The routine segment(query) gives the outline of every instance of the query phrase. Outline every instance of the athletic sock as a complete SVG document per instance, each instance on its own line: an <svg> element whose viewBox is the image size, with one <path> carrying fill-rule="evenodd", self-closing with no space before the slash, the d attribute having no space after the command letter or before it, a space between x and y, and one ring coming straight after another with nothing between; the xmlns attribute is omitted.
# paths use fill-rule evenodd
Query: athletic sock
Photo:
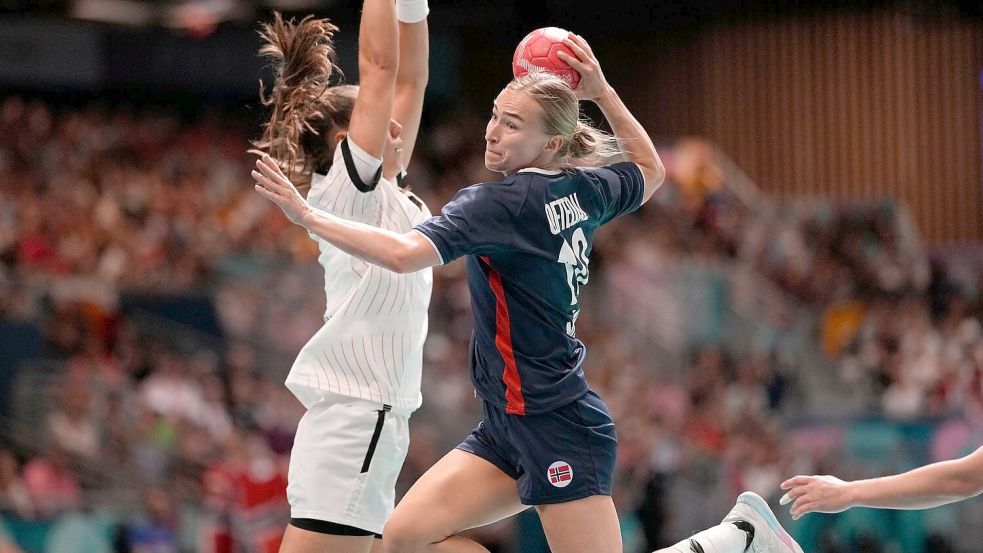
<svg viewBox="0 0 983 553"><path fill-rule="evenodd" d="M754 533L753 526L743 521L738 521L734 523L723 523L700 532L670 547L670 550L679 553L744 553L753 539Z"/></svg>

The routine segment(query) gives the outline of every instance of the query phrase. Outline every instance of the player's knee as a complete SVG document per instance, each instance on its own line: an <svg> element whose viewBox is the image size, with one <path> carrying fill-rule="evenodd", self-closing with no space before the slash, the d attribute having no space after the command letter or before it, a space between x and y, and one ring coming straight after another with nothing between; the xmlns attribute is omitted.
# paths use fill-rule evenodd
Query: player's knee
<svg viewBox="0 0 983 553"><path fill-rule="evenodd" d="M392 516L386 523L383 532L383 545L384 553L421 553L425 551L431 540L419 523L397 515Z"/></svg>

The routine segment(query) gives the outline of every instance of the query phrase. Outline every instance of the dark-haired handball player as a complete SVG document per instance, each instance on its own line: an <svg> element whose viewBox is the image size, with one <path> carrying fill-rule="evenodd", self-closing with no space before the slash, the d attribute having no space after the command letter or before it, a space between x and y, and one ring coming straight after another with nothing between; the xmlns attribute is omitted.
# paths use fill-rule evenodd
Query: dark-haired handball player
<svg viewBox="0 0 983 553"><path fill-rule="evenodd" d="M967 499L983 493L983 447L961 458L933 463L903 473L876 478L852 481L845 481L830 475L795 476L782 483L781 488L787 491L780 501L784 505L790 503L790 511L794 520L810 512L823 513L838 513L854 507L865 507L887 509L927 509Z"/></svg>
<svg viewBox="0 0 983 553"><path fill-rule="evenodd" d="M432 278L430 269L404 275L365 262L312 233L319 246L319 261L325 272L326 309L324 326L302 348L285 382L307 409L298 427L289 465L287 496L291 507L291 521L284 534L281 553L365 553L382 550L380 535L395 502L395 483L408 449L408 417L421 404L420 387L423 343L426 339ZM332 36L336 28L326 20L309 17L297 23L284 21L278 14L261 32L265 44L260 50L274 65L275 83L263 102L271 108L270 119L256 148L277 158L289 175L306 189L305 207L351 223L403 234L432 216L423 203L403 186L403 171L409 161L417 135L428 73L427 0L382 0L364 0L359 33L359 86L337 85Z"/></svg>
<svg viewBox="0 0 983 553"><path fill-rule="evenodd" d="M485 134L485 166L504 175L501 180L463 188L439 215L402 234L368 226L316 211L300 196L272 159L261 159L253 173L258 193L278 204L289 219L354 256L401 273L421 270L465 256L475 322L470 354L472 381L483 402L484 419L467 438L419 479L402 500L385 526L384 544L386 552L487 552L482 546L459 535L463 530L492 523L534 506L540 516L551 550L557 553L620 553L622 546L618 520L611 496L616 449L615 427L604 401L588 386L584 375L585 345L574 336L582 286L588 282L592 238L600 226L643 205L664 180L664 167L649 137L606 80L587 42L573 34L565 42L577 57L563 56L583 77L576 90L557 77L541 72L514 79L495 99ZM761 499L745 493L724 523L684 541L667 551L716 553L744 551L794 553L799 551ZM612 128L613 137L592 127L581 119L578 99L596 102ZM606 164L622 145L627 162Z"/></svg>

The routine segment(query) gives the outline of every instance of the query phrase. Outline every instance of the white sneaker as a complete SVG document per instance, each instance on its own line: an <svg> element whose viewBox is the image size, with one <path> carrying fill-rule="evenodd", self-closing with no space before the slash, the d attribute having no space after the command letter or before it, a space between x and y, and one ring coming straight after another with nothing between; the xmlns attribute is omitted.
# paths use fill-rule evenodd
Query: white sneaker
<svg viewBox="0 0 983 553"><path fill-rule="evenodd" d="M754 529L754 537L747 551L754 553L803 553L801 548L782 527L765 500L754 492L746 491L739 495L735 507L723 518L723 523L733 523L739 521L744 521L751 524Z"/></svg>

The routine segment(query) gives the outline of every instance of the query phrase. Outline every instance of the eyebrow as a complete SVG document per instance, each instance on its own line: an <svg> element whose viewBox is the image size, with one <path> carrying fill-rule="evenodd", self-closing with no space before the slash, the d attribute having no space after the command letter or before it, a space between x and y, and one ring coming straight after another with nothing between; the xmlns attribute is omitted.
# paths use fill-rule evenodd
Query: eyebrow
<svg viewBox="0 0 983 553"><path fill-rule="evenodd" d="M526 120L518 114L513 112L504 111L499 114L502 116L507 116L516 119L521 122L523 122ZM493 111L498 109L497 103L493 103Z"/></svg>

